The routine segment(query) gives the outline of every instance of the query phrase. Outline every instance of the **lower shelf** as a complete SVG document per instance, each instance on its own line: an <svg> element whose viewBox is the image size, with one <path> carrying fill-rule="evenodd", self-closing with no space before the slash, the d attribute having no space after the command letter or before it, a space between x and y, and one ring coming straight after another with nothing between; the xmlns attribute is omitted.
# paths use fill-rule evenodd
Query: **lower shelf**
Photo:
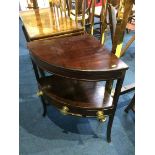
<svg viewBox="0 0 155 155"><path fill-rule="evenodd" d="M62 77L55 75L53 75L48 77L42 78L39 81L39 89L43 92L43 96L53 105L57 107L57 108L61 110L64 106L68 108L68 112L69 114L87 116L96 116L97 111L101 110L104 111L105 114L114 108L112 103L113 99L106 91L105 93L104 82L103 81L97 82L80 81Z"/></svg>

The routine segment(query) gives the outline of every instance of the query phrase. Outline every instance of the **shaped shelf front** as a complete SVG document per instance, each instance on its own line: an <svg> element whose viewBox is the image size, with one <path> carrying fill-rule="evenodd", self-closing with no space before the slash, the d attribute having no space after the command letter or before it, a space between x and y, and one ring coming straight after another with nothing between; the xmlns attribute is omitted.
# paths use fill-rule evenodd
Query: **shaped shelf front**
<svg viewBox="0 0 155 155"><path fill-rule="evenodd" d="M42 91L43 95L51 104L55 106L61 111L64 107L68 107L67 112L69 114L83 116L96 116L98 111L104 111L105 116L107 114L106 113L113 109L113 103L112 105L113 100L112 96L105 92L104 81L95 82L85 81L81 81L62 77L55 75L51 75L53 76L43 77L45 78L40 78L39 83L39 90Z"/></svg>

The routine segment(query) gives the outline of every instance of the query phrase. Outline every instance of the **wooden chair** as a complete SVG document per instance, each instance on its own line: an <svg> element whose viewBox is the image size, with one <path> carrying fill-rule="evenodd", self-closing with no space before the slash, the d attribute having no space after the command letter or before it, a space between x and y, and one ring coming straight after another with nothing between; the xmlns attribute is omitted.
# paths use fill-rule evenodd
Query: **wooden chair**
<svg viewBox="0 0 155 155"><path fill-rule="evenodd" d="M93 35L94 29L93 31L94 19L94 14L95 0L91 0L91 1L88 5L87 0L78 0L72 1L74 0L68 0L68 5L70 12L69 14L71 19L74 20L75 20L80 23L84 26L85 26L87 33L88 33Z"/></svg>
<svg viewBox="0 0 155 155"><path fill-rule="evenodd" d="M127 113L130 111L128 110L133 110L131 111L135 112L135 93L131 101L126 108L125 111Z"/></svg>
<svg viewBox="0 0 155 155"><path fill-rule="evenodd" d="M128 34L130 31L130 30L133 31L135 30L135 5L133 5L133 7L128 19L128 23L126 29Z"/></svg>
<svg viewBox="0 0 155 155"><path fill-rule="evenodd" d="M106 19L107 13L107 0L103 1L100 1L100 6L95 6L99 3L96 2L96 0L88 0L88 9L87 9L89 16L88 20L86 24L86 28L88 26L90 26L88 30L88 34L89 33L92 35L96 35L94 36L98 37L98 35L102 45L103 44L104 44L105 39L104 38L104 34L107 27L107 23ZM100 24L99 32L97 27L96 29L95 27L96 23L97 24ZM99 22L94 22L95 19L93 18L99 18Z"/></svg>
<svg viewBox="0 0 155 155"><path fill-rule="evenodd" d="M27 11L24 11L20 12L20 19L22 20L23 26L23 30L28 41L30 41L47 38L53 38L71 35L80 35L84 33L84 27L80 24L75 21L70 20L70 18L67 13L67 4L65 0L57 0L59 1L50 0L50 8L39 9L35 9Z"/></svg>
<svg viewBox="0 0 155 155"><path fill-rule="evenodd" d="M77 3L75 6L75 16L74 21L71 17L71 15L73 11L72 7L70 7L71 0L66 1L62 0L56 0L58 1L51 0L49 1L50 5L50 8L39 9L35 9L27 11L21 11L20 14L20 19L22 20L23 26L23 31L27 40L28 41L39 40L37 39L52 38L63 37L73 35L82 35L86 32L92 35L94 34L94 21L95 1L91 0L91 2L86 9L87 4L85 0L81 0L82 4L82 10L81 9ZM104 42L104 33L106 28L105 19L105 12L103 12L103 15L101 19L102 25L102 31L100 40L103 45ZM82 12L82 22L79 18L81 15L79 12L81 13ZM86 15L86 13L89 18L87 20ZM76 3L81 1L79 0L80 1L76 1Z"/></svg>
<svg viewBox="0 0 155 155"><path fill-rule="evenodd" d="M122 21L122 18L121 16L123 15L124 11L121 10L125 8L124 7L122 3L124 3L123 0L111 0L110 2L109 0L108 6L109 22L110 26L111 36L112 44L113 42L114 36L118 35L119 34L115 34L116 26L116 25L120 25L118 24L117 24L120 17ZM130 30L134 31L135 29L135 9L133 3L134 5L134 0L129 0L132 1L133 1L132 7L132 11L131 8L128 8L129 12L129 15L127 10L126 16L128 16L127 18L127 23L125 22L126 19L124 18L125 20L123 21L124 23L122 24L126 26L127 34ZM116 47L114 46L113 50L115 50ZM123 30L124 32L124 28L122 28ZM116 39L117 41L117 37L115 37ZM135 37L133 37L132 40L134 40L133 38ZM117 31L119 31L118 29ZM118 15L119 14L121 15Z"/></svg>
<svg viewBox="0 0 155 155"><path fill-rule="evenodd" d="M95 3L95 9L94 16L97 20L98 17L99 21L94 23L95 25L99 24L100 25L99 30L99 34L101 34L101 27L102 21L101 20L101 16L103 13L103 9L105 11L104 14L108 14L107 13L104 9L105 9L104 6L105 8L106 1L99 0L98 3L96 0ZM105 24L107 23L106 21Z"/></svg>
<svg viewBox="0 0 155 155"><path fill-rule="evenodd" d="M135 31L135 18L134 11L136 11L132 9L128 18L128 20L126 26L127 33L126 36L129 32L130 31ZM127 51L128 49L135 40L135 34L131 36L131 37L121 50L119 53L119 58L123 57ZM135 90L135 84L133 83L122 87L121 94L122 95L130 92ZM134 102L135 98L135 94L131 102L131 103ZM134 5L133 6L134 8Z"/></svg>
<svg viewBox="0 0 155 155"><path fill-rule="evenodd" d="M90 34L93 35L94 35L94 31L96 31L96 29L94 29L94 19L96 10L95 3L96 3L95 0L89 0L91 1L83 0L78 0L74 1L74 7L73 4L72 6L73 2L72 0L70 0L68 1L69 5L68 5L71 11L70 12L70 18L73 20L77 20L77 21L82 23L82 25L85 25L85 31ZM104 43L104 34L106 27L106 20L105 22L106 10L105 12L107 5L107 1L105 0L104 3L100 4L102 5L101 8L103 8L100 12L100 35L101 35L100 39L102 44Z"/></svg>
<svg viewBox="0 0 155 155"><path fill-rule="evenodd" d="M129 41L125 46L126 47L122 48L123 46L123 40L126 28L128 21L129 18L133 7L134 1L135 0L127 0L129 1L120 0L120 3L117 5L116 5L117 3L116 2L114 7L111 2L111 4L110 6L112 18L110 19L115 19L110 23L113 23L112 28L113 31L111 31L112 49L111 51L119 58L124 55L128 48L134 40L135 38L135 36L132 36L132 37ZM124 88L122 88L121 94L124 94L131 91L135 89L134 84L129 84L131 85L124 86ZM107 82L106 89L107 91L112 92L112 82L108 81L110 82ZM116 11L115 6L119 6L118 7L117 10L119 11L115 12Z"/></svg>
<svg viewBox="0 0 155 155"><path fill-rule="evenodd" d="M85 19L88 19L88 15L86 11L88 8L87 4L85 0L74 0L76 1L72 0L68 0L68 7L70 11L70 17L72 20L76 20L81 21Z"/></svg>

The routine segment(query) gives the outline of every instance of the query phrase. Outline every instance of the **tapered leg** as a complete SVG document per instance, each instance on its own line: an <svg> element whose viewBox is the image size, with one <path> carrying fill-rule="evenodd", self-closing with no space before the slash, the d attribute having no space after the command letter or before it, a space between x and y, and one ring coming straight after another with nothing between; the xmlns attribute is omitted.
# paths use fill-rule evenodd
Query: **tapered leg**
<svg viewBox="0 0 155 155"><path fill-rule="evenodd" d="M43 105L43 114L42 114L44 118L46 116L47 110L46 104L44 99L41 95L40 97L41 101Z"/></svg>
<svg viewBox="0 0 155 155"><path fill-rule="evenodd" d="M45 72L40 68L38 68L40 73L41 77L45 77Z"/></svg>
<svg viewBox="0 0 155 155"><path fill-rule="evenodd" d="M114 115L109 115L109 119L107 129L107 142L109 142L110 144L111 140L111 131L114 117Z"/></svg>
<svg viewBox="0 0 155 155"><path fill-rule="evenodd" d="M110 115L109 114L109 119L107 129L107 141L110 142L111 142L111 130L113 122L113 121L115 114L116 110L119 97L121 90L125 75L125 72L124 72L121 78L117 80L115 91L113 99L113 103L114 107ZM113 84L113 83L112 79L111 81L107 81L106 84L108 83L109 86L109 84ZM106 87L105 90L107 90ZM111 86L110 88L112 88Z"/></svg>

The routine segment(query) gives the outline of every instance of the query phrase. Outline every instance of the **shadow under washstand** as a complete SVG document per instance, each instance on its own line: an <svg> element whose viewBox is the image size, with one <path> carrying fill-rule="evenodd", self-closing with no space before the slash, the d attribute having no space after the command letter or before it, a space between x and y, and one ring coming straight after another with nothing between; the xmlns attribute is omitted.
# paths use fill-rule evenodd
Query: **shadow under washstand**
<svg viewBox="0 0 155 155"><path fill-rule="evenodd" d="M69 115L62 115L56 108L51 105L47 105L47 114L44 118L42 115L42 106L41 101L37 98L29 100L27 100L23 101L20 105L20 116L20 126L24 128L27 132L38 137L51 140L58 139L72 141L79 141L79 143L82 143L81 137L85 139L94 138L98 138L90 123L90 120L92 124L92 121L87 118L83 118Z"/></svg>
<svg viewBox="0 0 155 155"><path fill-rule="evenodd" d="M89 135L96 135L93 130L91 124L90 126L90 122L91 120L89 118L81 117L70 115L65 115L61 114L59 110L54 107L50 105L48 105L47 112L46 118L47 116L53 124L54 123L57 127L58 127L63 130L63 132L67 134L72 133L72 134Z"/></svg>

